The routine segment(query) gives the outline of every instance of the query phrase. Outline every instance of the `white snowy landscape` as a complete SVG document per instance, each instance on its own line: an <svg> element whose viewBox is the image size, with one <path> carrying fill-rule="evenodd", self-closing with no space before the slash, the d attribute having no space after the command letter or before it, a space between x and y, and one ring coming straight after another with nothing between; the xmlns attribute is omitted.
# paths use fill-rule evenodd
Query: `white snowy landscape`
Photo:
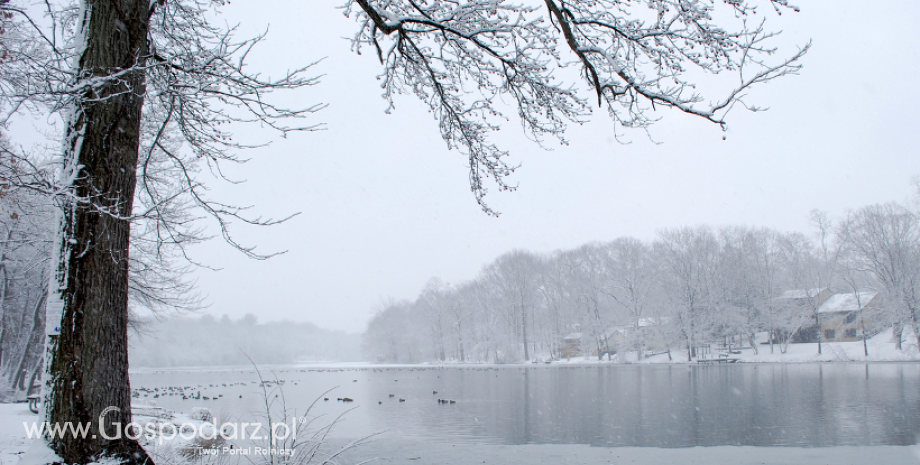
<svg viewBox="0 0 920 465"><path fill-rule="evenodd" d="M669 0L0 0L0 465L683 464L920 464L920 168L918 158L920 3L915 1Z"/></svg>

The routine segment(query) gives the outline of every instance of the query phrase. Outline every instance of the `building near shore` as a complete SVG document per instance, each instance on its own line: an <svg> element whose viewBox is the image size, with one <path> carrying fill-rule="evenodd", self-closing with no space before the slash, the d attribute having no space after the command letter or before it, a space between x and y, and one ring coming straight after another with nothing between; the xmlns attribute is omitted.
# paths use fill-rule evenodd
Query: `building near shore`
<svg viewBox="0 0 920 465"><path fill-rule="evenodd" d="M850 342L862 339L866 327L875 327L870 321L873 317L871 310L881 309L881 299L878 292L860 291L856 292L835 294L822 303L818 310L821 323L821 334L824 341L833 342Z"/></svg>

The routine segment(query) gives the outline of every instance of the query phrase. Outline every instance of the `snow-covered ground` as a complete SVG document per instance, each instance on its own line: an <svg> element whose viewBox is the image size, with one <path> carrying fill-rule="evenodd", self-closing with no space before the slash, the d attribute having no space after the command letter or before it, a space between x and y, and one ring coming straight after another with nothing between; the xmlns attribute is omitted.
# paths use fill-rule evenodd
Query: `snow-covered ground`
<svg viewBox="0 0 920 465"><path fill-rule="evenodd" d="M870 362L889 361L893 362L920 361L920 354L912 334L904 340L901 351L897 349L892 339L892 333L889 329L867 340L865 346L862 341L850 342L826 342L821 344L822 353L818 354L818 343L788 344L784 353L782 345L774 344L772 354L770 345L759 343L756 355L751 347L733 348L733 352L741 353L722 354L727 358L733 359L738 363L753 363L776 362L784 363L809 362ZM614 356L612 362L623 361L631 363L688 363L686 350L671 351L670 358L667 353L656 354L639 361L634 352L627 354L622 361ZM552 363L577 364L609 363L605 357L603 361L598 361L596 356L574 357L570 360L555 361ZM702 359L720 359L719 351L714 350ZM696 358L690 363L698 363ZM868 348L868 356L864 355Z"/></svg>
<svg viewBox="0 0 920 465"><path fill-rule="evenodd" d="M389 442L376 442L356 449L346 454L342 463L360 463L364 461L384 465L420 465L424 464L477 465L602 465L606 464L673 465L812 465L920 464L920 446L848 446L821 448L733 446L678 448L624 447L605 448L582 445L537 444L519 445L454 445L405 440Z"/></svg>
<svg viewBox="0 0 920 465"><path fill-rule="evenodd" d="M20 457L29 447L33 442L27 438L23 423L31 424L38 420L38 416L29 411L27 404L23 403L0 404L0 465L14 465L19 463Z"/></svg>
<svg viewBox="0 0 920 465"><path fill-rule="evenodd" d="M515 465L557 464L576 465L627 464L660 465L755 465L805 465L920 464L920 446L849 446L818 448L730 446L681 448L645 448L633 447L609 448L580 445L535 444L525 445L496 445L442 444L406 439L388 439L374 442L350 450L337 459L336 463L344 465L368 462L379 464L406 465L440 464L447 465L472 465L476 464ZM0 465L40 465L43 458L54 457L37 439L27 439L22 423L38 420L37 416L30 413L24 404L0 404ZM219 461L227 465L250 464L248 458L228 456ZM332 440L329 445L331 450L344 445L344 440Z"/></svg>
<svg viewBox="0 0 920 465"><path fill-rule="evenodd" d="M36 439L35 426L41 421L38 415L31 412L26 403L0 404L0 465L40 465L61 460L41 441ZM212 425L204 420L211 420L211 412L206 408L195 408L190 412L170 412L154 407L141 405L134 407L134 421L143 428L148 429L148 422L154 431L163 431L171 436L168 440L150 441L150 447L146 446L153 457L159 457L164 455L177 456L176 452L197 445L207 447L215 441L195 442L194 437L190 440L176 434L184 425L192 425L197 429L201 429L206 436L217 436L207 428L213 429Z"/></svg>
<svg viewBox="0 0 920 465"><path fill-rule="evenodd" d="M758 344L757 355L750 346L732 349L734 353L725 355L739 363L762 363L766 362L787 363L831 362L893 362L920 361L920 353L912 333L903 335L902 350L897 349L892 337L892 330L888 329L867 340L865 346L862 341L821 343L822 353L818 354L818 343L788 344L785 349L778 344L773 345L773 353L769 344ZM638 361L635 352L626 353L621 360L615 355L609 362L605 356L603 360L598 360L596 355L577 356L567 360L552 360L548 365L561 364L605 364L614 362L662 364L663 363L688 363L685 350L679 349L671 351L670 360L667 353L654 354ZM414 367L419 365L369 362L313 362L287 365L284 367L311 368L340 368L345 369L372 368L401 368ZM448 361L444 362L429 362L421 365L435 366L494 365L496 364L470 362ZM538 365L550 358L548 354L535 356ZM719 359L719 350L714 350L705 359ZM517 365L533 365L528 362L498 364L498 366ZM691 363L697 364L696 357ZM761 339L766 340L766 332ZM868 349L868 356L864 355Z"/></svg>

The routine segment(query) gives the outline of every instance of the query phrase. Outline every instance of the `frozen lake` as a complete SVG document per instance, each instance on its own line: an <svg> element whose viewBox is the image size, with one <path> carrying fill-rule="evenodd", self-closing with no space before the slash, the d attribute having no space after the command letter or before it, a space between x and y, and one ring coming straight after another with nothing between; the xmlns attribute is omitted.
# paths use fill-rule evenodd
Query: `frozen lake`
<svg viewBox="0 0 920 465"><path fill-rule="evenodd" d="M694 365L500 366L358 368L310 367L276 367L262 370L263 378L284 380L283 395L288 408L297 408L298 414L325 390L339 386L327 395L331 401L319 401L313 413L333 417L352 408L333 432L335 437L352 438L386 430L383 436L447 444L583 444L602 446L675 447L731 445L770 446L915 445L920 429L920 363L775 364ZM230 418L254 419L260 414L261 392L254 369L132 371L132 388L162 389L172 386L193 386L185 394L201 393L202 400L185 400L179 395L140 397L163 407L186 412L197 406L209 407L225 421ZM438 404L438 398L456 400L455 404ZM337 402L337 397L352 397L353 403Z"/></svg>

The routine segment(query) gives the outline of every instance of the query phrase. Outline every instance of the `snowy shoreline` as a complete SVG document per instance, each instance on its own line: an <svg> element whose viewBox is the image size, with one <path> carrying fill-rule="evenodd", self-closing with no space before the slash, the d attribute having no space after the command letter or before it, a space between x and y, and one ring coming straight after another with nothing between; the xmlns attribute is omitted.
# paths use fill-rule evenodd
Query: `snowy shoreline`
<svg viewBox="0 0 920 465"><path fill-rule="evenodd" d="M622 362L602 360L559 360L548 362L515 362L498 364L494 363L451 362L408 364L391 364L371 362L337 362L301 363L267 366L259 366L260 370L273 368L282 369L329 369L338 370L361 369L442 368L503 368L541 367L582 366L586 367L599 366L640 365L707 365L694 360L689 362L685 359L668 361L666 354L663 361L656 360L660 354L642 361L630 361ZM802 359L797 358L783 359L775 359L754 357L737 360L735 364L807 364L812 363L867 364L886 364L920 362L920 356L900 359L878 359L874 358L851 360L840 360L828 358L824 358ZM183 372L255 371L251 366L195 366L189 367L177 366L175 367L143 367L130 369L129 373Z"/></svg>
<svg viewBox="0 0 920 465"><path fill-rule="evenodd" d="M472 445L441 444L403 439L393 440L386 439L359 447L345 455L345 463L360 463L371 460L379 464L435 464L468 465L479 464L516 465L551 464L584 465L631 463L646 465L791 465L824 465L831 463L837 465L883 463L920 464L920 446L862 446L796 447L721 446L676 448L640 447L599 447L577 444Z"/></svg>
<svg viewBox="0 0 920 465"><path fill-rule="evenodd" d="M774 353L770 353L770 345L761 345L756 355L749 346L734 351L741 353L727 355L737 363L889 363L920 362L920 355L915 344L904 343L902 350L896 349L888 331L866 340L870 355L865 357L863 341L822 343L822 354L817 354L817 343L789 344L785 353L781 353L779 344L774 346ZM389 369L429 367L437 368L555 366L596 366L678 364L704 365L698 360L687 361L685 351L672 351L670 361L666 353L652 355L637 361L633 352L624 360L618 360L616 356L611 360L597 360L596 356L586 358L582 356L574 357L570 360L560 360L528 362L493 363L459 362L453 361L406 364L371 362L308 362L274 365L259 365L259 370L284 369ZM130 373L146 373L162 371L223 371L254 370L252 365L223 366L164 367L133 367ZM714 354L709 360L718 360L718 354Z"/></svg>
<svg viewBox="0 0 920 465"><path fill-rule="evenodd" d="M520 465L541 463L578 465L624 463L640 463L646 465L702 464L711 465L731 464L736 465L785 465L790 464L815 465L833 463L837 465L879 463L920 464L920 446L832 446L826 447L762 446L720 446L671 448L649 447L599 447L582 444L525 444L519 445L453 444L403 438L387 435L347 451L338 459L337 463L362 463L369 460L381 464L441 464L462 465L485 464ZM38 416L29 412L25 403L0 404L0 465L32 464L41 462L41 452L46 450L37 439L27 439L22 423L37 421ZM323 447L329 452L349 444L350 439L330 439Z"/></svg>

